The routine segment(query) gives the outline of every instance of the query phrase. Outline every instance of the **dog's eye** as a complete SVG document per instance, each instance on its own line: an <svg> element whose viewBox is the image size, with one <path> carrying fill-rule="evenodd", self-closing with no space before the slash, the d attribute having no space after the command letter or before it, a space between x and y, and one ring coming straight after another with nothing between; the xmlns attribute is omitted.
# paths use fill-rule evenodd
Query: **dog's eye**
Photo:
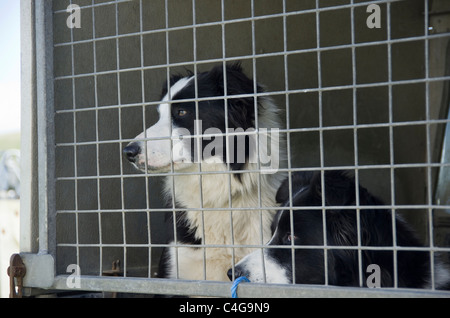
<svg viewBox="0 0 450 318"><path fill-rule="evenodd" d="M187 115L188 112L187 111L183 109L179 109L177 112L177 114L179 117L183 117L183 116Z"/></svg>
<svg viewBox="0 0 450 318"><path fill-rule="evenodd" d="M295 243L295 241L297 238L296 236L291 234L292 233L288 233L286 236L286 239L285 239L287 243L287 244L291 244L293 240Z"/></svg>

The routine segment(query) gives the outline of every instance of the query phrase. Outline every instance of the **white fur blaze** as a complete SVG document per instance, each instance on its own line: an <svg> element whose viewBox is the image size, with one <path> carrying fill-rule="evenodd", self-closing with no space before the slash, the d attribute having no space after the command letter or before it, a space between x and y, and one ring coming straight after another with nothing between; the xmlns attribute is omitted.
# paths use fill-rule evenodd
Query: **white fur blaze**
<svg viewBox="0 0 450 318"><path fill-rule="evenodd" d="M291 283L290 275L288 271L280 264L273 258L269 256L265 249L263 254L258 250L248 255L235 265L235 271L242 273L242 275L247 277L251 282L258 283L268 283L287 284ZM263 264L263 259L264 261L264 267Z"/></svg>

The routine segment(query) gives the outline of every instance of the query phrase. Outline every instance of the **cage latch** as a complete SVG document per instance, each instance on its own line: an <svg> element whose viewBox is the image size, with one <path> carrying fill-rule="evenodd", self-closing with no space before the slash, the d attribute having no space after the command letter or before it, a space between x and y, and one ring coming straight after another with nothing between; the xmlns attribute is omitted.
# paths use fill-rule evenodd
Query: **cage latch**
<svg viewBox="0 0 450 318"><path fill-rule="evenodd" d="M111 276L118 277L123 276L123 273L120 268L120 260L115 260L112 264L112 269L103 271L102 275L105 276ZM113 292L109 294L104 293L105 297L116 298L117 298L117 293L115 292Z"/></svg>
<svg viewBox="0 0 450 318"><path fill-rule="evenodd" d="M106 270L102 272L103 276L123 276L123 273L120 268L120 260L117 260L112 263L112 269L110 270Z"/></svg>
<svg viewBox="0 0 450 318"><path fill-rule="evenodd" d="M8 267L7 272L10 278L10 293L9 298L22 298L23 292L23 278L26 273L26 268L19 254L13 254L10 259L10 266ZM17 286L17 291L15 290ZM17 285L16 283L17 280Z"/></svg>

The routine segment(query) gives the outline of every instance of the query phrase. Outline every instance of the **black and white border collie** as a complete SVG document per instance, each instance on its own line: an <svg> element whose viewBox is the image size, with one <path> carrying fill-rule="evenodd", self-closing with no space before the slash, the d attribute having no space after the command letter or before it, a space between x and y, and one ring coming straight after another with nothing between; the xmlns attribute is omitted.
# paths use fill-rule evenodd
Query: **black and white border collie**
<svg viewBox="0 0 450 318"><path fill-rule="evenodd" d="M168 222L169 244L178 246L165 248L162 255L158 277L179 279L228 281L227 271L232 265L254 250L247 247L238 248L224 247L219 245L258 245L266 243L272 235L271 226L277 204L275 200L276 193L284 177L279 173L275 173L285 159L282 137L271 132L281 127L278 110L270 98L255 95L264 91L262 87L246 76L239 63L215 66L210 71L182 76L173 76L163 89L161 102L158 107L159 121L137 137L124 150L125 157L140 170L149 173L169 172L164 183L164 193L170 208L176 207L176 236L171 212ZM197 248L199 244L214 246L205 248ZM223 137L224 132L232 133ZM237 210L230 212L229 207Z"/></svg>
<svg viewBox="0 0 450 318"><path fill-rule="evenodd" d="M236 264L234 271L235 277L245 276L252 282L283 283L292 283L294 276L296 284L325 284L324 248L319 247L324 245L323 209L312 209L290 210L289 182L287 178L281 185L276 198L285 208L279 211L274 219L274 233L266 248L252 253ZM329 285L350 286L360 286L358 251L354 248L358 245L357 216L355 209L340 209L339 206L351 206L356 204L355 180L343 171L329 171L324 174L324 191L322 191L321 172L301 172L292 174L292 207L322 206L322 200L326 206L337 207L326 210L326 232L328 281ZM360 241L362 248L362 263L363 285L367 287L367 278L371 287L394 287L392 216L391 211L386 209L366 208L362 207L360 211ZM431 288L430 252L406 250L397 251L397 276L398 287L417 288ZM397 247L419 247L423 246L405 221L396 215L395 222ZM435 287L439 289L450 289L450 277L448 269L436 257L434 261L435 265ZM373 196L363 186L358 186L360 206L373 206L382 205L381 201ZM373 284L373 269L367 270L370 264L379 265L379 286ZM364 249L373 246L384 247L391 247L391 250ZM306 245L318 246L316 248L297 248ZM348 246L349 250L332 247ZM233 272L230 268L228 275L231 280ZM269 248L281 245L288 248ZM289 246L295 245L295 253ZM292 262L294 254L295 271ZM291 214L294 219L291 226ZM262 264L264 258L264 270Z"/></svg>

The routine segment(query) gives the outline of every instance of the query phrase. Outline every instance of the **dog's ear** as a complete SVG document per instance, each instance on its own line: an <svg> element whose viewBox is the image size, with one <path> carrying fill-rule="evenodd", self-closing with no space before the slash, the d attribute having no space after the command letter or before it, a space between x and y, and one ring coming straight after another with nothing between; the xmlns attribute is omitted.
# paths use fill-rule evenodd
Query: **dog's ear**
<svg viewBox="0 0 450 318"><path fill-rule="evenodd" d="M328 206L344 206L354 204L355 200L355 183L354 178L350 176L343 171L326 171L324 175L324 180L325 188L323 192L322 189L321 174L317 173L314 177L312 181L317 194L321 197L325 194L325 204Z"/></svg>
<svg viewBox="0 0 450 318"><path fill-rule="evenodd" d="M254 105L253 98L249 97L250 98L228 98L228 127L236 129L237 128L241 128L245 131L250 128L254 127Z"/></svg>
<svg viewBox="0 0 450 318"><path fill-rule="evenodd" d="M215 83L217 95L227 96L228 120L228 126L231 128L241 128L245 130L249 128L253 127L254 117L254 109L255 105L253 96L247 96L234 98L233 95L249 95L254 93L254 81L247 77L243 71L241 64L237 62L238 63L226 64L225 68L226 72L226 85L224 85L224 68L222 64L213 67L208 74L211 83ZM256 87L257 91L260 90L259 86Z"/></svg>
<svg viewBox="0 0 450 318"><path fill-rule="evenodd" d="M289 199L289 178L286 178L281 184L277 192L276 197L276 202L282 204L288 201Z"/></svg>
<svg viewBox="0 0 450 318"><path fill-rule="evenodd" d="M173 86L176 82L185 77L186 76L184 76L180 74L175 74L170 77L169 82L166 80L164 81L160 99L162 99L167 95L168 89L168 88Z"/></svg>
<svg viewBox="0 0 450 318"><path fill-rule="evenodd" d="M257 93L262 91L261 87L251 79L245 74L241 65L239 62L231 64L226 65L227 88L226 86L228 96L233 95L252 94ZM253 101L253 97L247 98ZM222 68L222 75L223 73L223 66ZM245 97L240 99L246 99ZM252 103L253 107L255 105Z"/></svg>
<svg viewBox="0 0 450 318"><path fill-rule="evenodd" d="M246 96L248 97L230 98L228 100L228 108L229 126L246 130L250 128L254 127L255 113L255 100L256 96ZM255 88L257 93L263 90L256 83L256 88L253 80L246 76L239 62L227 65L227 92L228 96L237 95L246 95L255 94Z"/></svg>
<svg viewBox="0 0 450 318"><path fill-rule="evenodd" d="M291 188L293 197L301 189L309 186L311 181L314 176L314 173L309 171L304 171L302 172L295 172L291 174L291 180L292 184ZM276 202L281 204L288 203L290 198L289 193L289 178L287 177L281 184L277 192L276 197Z"/></svg>
<svg viewBox="0 0 450 318"><path fill-rule="evenodd" d="M231 63L227 63L226 65L227 71L231 71L243 73L243 70L242 65L240 61L236 61L238 62Z"/></svg>
<svg viewBox="0 0 450 318"><path fill-rule="evenodd" d="M226 90L227 96L234 95L247 94L251 94L254 92L253 81L244 74L240 61L235 63L227 64L225 65L226 75ZM215 83L218 95L225 95L224 74L224 67L221 63L211 69L208 73L209 78L211 83Z"/></svg>

